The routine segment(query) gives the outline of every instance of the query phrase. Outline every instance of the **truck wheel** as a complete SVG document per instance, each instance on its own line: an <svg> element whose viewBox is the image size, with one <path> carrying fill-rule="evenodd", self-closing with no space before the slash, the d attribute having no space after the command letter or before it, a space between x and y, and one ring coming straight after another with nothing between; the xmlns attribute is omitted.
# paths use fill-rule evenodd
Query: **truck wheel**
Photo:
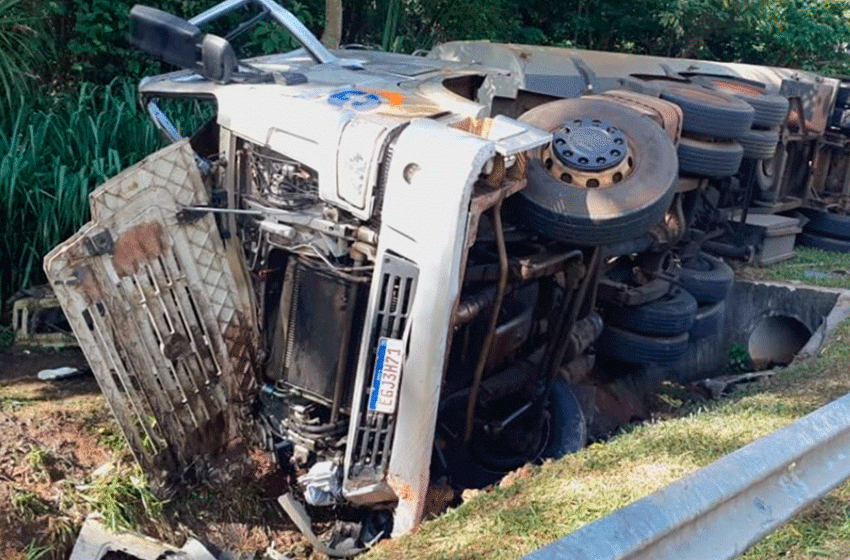
<svg viewBox="0 0 850 560"><path fill-rule="evenodd" d="M762 130L752 129L738 140L743 149L743 157L751 159L764 160L771 160L775 154L780 139L778 130Z"/></svg>
<svg viewBox="0 0 850 560"><path fill-rule="evenodd" d="M548 441L540 459L558 459L568 454L577 452L587 444L587 426L583 411L579 402L566 380L559 379L554 382L547 409L550 413Z"/></svg>
<svg viewBox="0 0 850 560"><path fill-rule="evenodd" d="M689 332L689 339L692 341L701 339L718 333L721 325L725 317L726 305L725 300L712 304L704 304L699 306L695 318L694 322Z"/></svg>
<svg viewBox="0 0 850 560"><path fill-rule="evenodd" d="M773 158L762 160L756 166L755 180L759 190L758 192L760 199L767 200L772 200L772 193L775 183L775 169L777 158L781 158L784 156L785 148L784 144L777 144Z"/></svg>
<svg viewBox="0 0 850 560"><path fill-rule="evenodd" d="M679 142L678 148L679 168L682 173L715 178L731 176L738 172L744 153L742 146L737 142L733 141L717 142L711 142L689 138L683 136Z"/></svg>
<svg viewBox="0 0 850 560"><path fill-rule="evenodd" d="M801 208L797 210L810 220L804 227L807 233L819 235L846 240L850 240L850 216L832 213L825 211L808 208Z"/></svg>
<svg viewBox="0 0 850 560"><path fill-rule="evenodd" d="M684 115L683 130L689 133L717 138L736 139L746 134L753 124L754 109L746 102L721 92L693 85L681 84L666 84L660 93L661 98L679 105Z"/></svg>
<svg viewBox="0 0 850 560"><path fill-rule="evenodd" d="M850 241L829 236L819 235L804 232L797 235L797 244L805 246L815 248L827 251L840 252L850 252Z"/></svg>
<svg viewBox="0 0 850 560"><path fill-rule="evenodd" d="M766 93L765 89L752 84L724 78L711 78L710 82L718 89L724 92L744 101L753 107L754 111L753 125L765 129L781 126L785 121L789 108L789 103L788 99L780 95Z"/></svg>
<svg viewBox="0 0 850 560"><path fill-rule="evenodd" d="M516 432L510 436L502 434L501 438L510 437L517 438L538 437L539 445L533 453L518 453L514 450L508 450L503 440L501 445L488 440L486 435L479 433L470 442L470 461L464 468L473 471L477 484L491 484L507 473L520 467L526 463L559 458L582 449L587 441L587 427L583 411L579 402L566 380L559 378L554 382L546 408L548 419L541 423L543 427L539 433L527 435ZM463 478L471 473L465 472L458 477ZM538 424L532 421L529 425L534 426Z"/></svg>
<svg viewBox="0 0 850 560"><path fill-rule="evenodd" d="M595 344L599 353L622 362L638 364L658 364L663 365L675 363L686 351L689 337L687 332L676 335L663 337L643 335L613 326L607 325L602 334Z"/></svg>
<svg viewBox="0 0 850 560"><path fill-rule="evenodd" d="M529 165L527 187L518 194L518 206L523 218L531 228L544 235L570 244L594 246L619 243L641 236L662 219L674 195L677 175L677 160L674 146L669 138L655 122L626 107L605 100L576 98L560 100L541 105L523 114L519 120L554 133L552 144L532 153Z"/></svg>
<svg viewBox="0 0 850 560"><path fill-rule="evenodd" d="M724 300L728 294L734 281L734 272L726 263L719 259L705 253L701 253L697 256L682 258L679 280L680 284L700 303L714 303Z"/></svg>
<svg viewBox="0 0 850 560"><path fill-rule="evenodd" d="M610 309L607 318L609 324L641 334L652 335L677 335L688 331L692 327L697 309L697 303L693 296L681 287L674 286L667 294L656 300L642 305L634 306L623 306Z"/></svg>

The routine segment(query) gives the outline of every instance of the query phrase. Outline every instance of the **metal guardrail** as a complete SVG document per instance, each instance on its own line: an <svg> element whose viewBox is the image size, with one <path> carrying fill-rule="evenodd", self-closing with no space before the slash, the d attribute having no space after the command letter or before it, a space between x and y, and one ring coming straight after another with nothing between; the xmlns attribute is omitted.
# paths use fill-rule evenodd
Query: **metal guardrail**
<svg viewBox="0 0 850 560"><path fill-rule="evenodd" d="M739 556L750 546L850 477L850 393L797 421L722 458L695 473L582 528L551 544L526 556L523 560L569 559L574 560L651 560L730 559Z"/></svg>

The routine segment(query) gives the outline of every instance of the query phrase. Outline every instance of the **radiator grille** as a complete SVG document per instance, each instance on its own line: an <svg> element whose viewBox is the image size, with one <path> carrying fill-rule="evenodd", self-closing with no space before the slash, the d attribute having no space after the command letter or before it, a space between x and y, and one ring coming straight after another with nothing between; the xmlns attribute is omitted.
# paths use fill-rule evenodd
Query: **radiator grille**
<svg viewBox="0 0 850 560"><path fill-rule="evenodd" d="M357 478L366 474L381 475L386 471L395 427L395 415L369 411L368 404L376 357L376 348L381 337L401 339L403 337L415 293L418 269L414 264L402 258L387 253L382 262L380 286L375 314L371 323L372 327L366 371L370 373L364 377L365 385L362 398L358 411L358 423L353 450L349 478Z"/></svg>

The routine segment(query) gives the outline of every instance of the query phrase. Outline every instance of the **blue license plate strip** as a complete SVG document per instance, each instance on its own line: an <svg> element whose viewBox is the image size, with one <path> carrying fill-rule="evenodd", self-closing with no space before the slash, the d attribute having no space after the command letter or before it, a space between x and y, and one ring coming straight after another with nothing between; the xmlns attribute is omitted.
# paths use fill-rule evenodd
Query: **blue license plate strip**
<svg viewBox="0 0 850 560"><path fill-rule="evenodd" d="M391 414L395 412L400 383L402 364L404 360L403 340L383 337L379 341L376 357L375 366L369 402L369 411Z"/></svg>

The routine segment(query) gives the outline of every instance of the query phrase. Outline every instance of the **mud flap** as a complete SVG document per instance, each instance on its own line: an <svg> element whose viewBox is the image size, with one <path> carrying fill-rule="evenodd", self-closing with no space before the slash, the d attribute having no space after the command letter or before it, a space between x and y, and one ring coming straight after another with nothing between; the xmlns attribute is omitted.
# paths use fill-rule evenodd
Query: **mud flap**
<svg viewBox="0 0 850 560"><path fill-rule="evenodd" d="M187 223L178 223L176 215L183 205L207 205L208 196L187 140L162 149L97 188L90 197L92 221L45 257L45 272L134 455L156 484L170 483L184 476L225 480L239 461L225 462L220 460L230 448L239 449L242 423L254 384L254 352L258 338L256 315L238 247L225 245L210 214Z"/></svg>

